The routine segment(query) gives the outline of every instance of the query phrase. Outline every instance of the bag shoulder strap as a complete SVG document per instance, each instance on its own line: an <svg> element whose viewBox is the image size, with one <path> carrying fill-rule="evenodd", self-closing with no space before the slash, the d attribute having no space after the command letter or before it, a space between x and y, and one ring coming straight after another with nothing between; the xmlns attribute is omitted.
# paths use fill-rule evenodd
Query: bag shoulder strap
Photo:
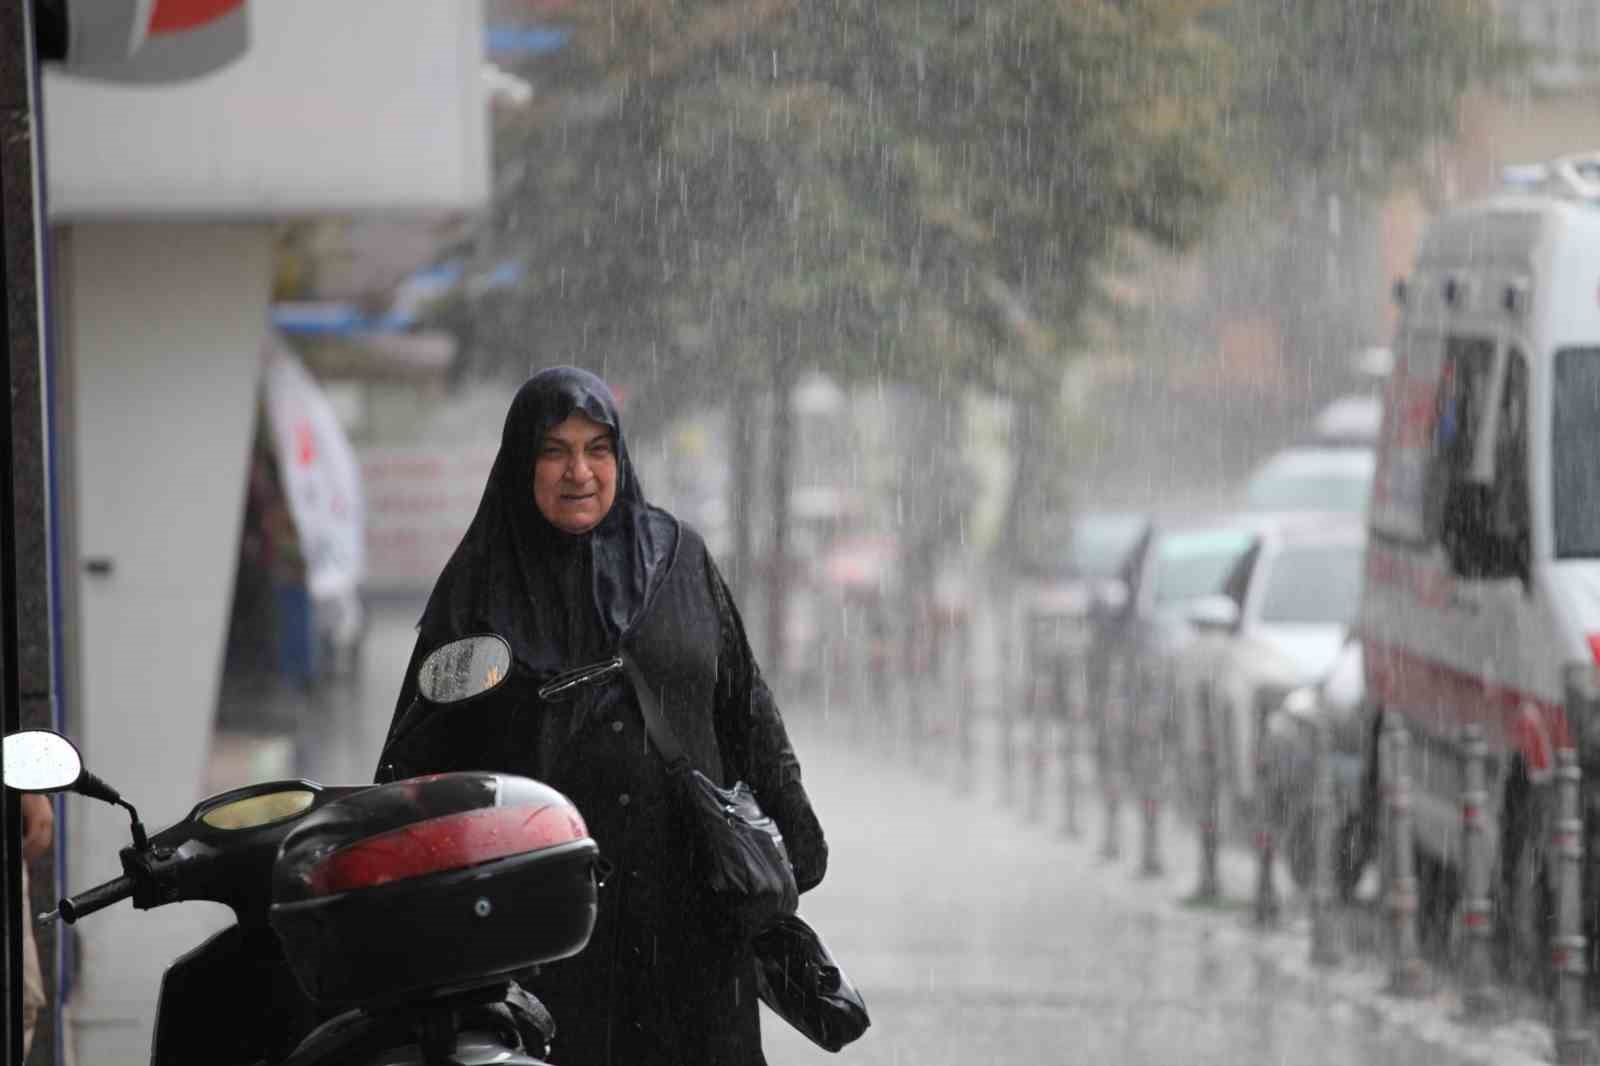
<svg viewBox="0 0 1600 1066"><path fill-rule="evenodd" d="M627 650L620 650L619 655L634 689L646 730L651 740L669 765L687 764L687 758L675 735L663 716L658 698L639 666Z"/></svg>

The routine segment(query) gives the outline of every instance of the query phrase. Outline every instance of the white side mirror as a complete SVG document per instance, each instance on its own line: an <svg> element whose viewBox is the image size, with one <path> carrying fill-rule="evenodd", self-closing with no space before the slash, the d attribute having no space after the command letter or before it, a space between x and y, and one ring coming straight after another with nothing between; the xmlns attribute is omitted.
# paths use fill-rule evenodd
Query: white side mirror
<svg viewBox="0 0 1600 1066"><path fill-rule="evenodd" d="M3 772L5 785L20 792L54 792L70 789L84 775L81 755L71 741L58 733L47 730L26 730L6 736L3 743Z"/></svg>
<svg viewBox="0 0 1600 1066"><path fill-rule="evenodd" d="M1219 593L1198 598L1189 605L1186 615L1191 624L1202 630L1213 631L1230 631L1236 627L1240 619L1240 611L1237 603L1230 597Z"/></svg>

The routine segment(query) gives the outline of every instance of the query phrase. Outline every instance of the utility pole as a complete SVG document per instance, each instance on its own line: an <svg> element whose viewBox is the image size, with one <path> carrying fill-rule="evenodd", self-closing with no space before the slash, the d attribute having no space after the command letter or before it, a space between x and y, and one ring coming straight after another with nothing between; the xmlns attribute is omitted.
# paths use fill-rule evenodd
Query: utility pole
<svg viewBox="0 0 1600 1066"><path fill-rule="evenodd" d="M0 665L3 669L0 709L4 733L52 723L53 668L49 565L50 546L46 404L44 385L44 275L37 63L33 2L0 3L0 334L6 349L9 402L2 406L0 490ZM22 1062L21 974L24 901L20 899L22 861L19 795L5 788L0 906L4 909L5 987L4 1030L7 1062ZM61 4L40 0L48 27L57 26ZM52 1044L42 1031L35 1034L35 1044Z"/></svg>

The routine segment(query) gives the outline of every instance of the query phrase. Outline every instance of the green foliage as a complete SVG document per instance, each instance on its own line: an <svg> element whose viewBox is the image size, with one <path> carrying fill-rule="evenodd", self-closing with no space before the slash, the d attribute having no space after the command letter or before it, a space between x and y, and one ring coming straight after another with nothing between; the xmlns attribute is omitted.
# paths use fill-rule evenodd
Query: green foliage
<svg viewBox="0 0 1600 1066"><path fill-rule="evenodd" d="M1220 40L1196 25L1194 0L1016 0L1002 5L914 0L822 0L814 3L623 0L607 5L574 5L580 54L539 78L552 88L541 111L502 130L493 253L520 252L531 266L526 287L473 316L477 350L493 361L643 362L651 352L678 377L699 371L761 379L773 365L804 361L844 376L970 384L993 390L1053 388L1068 339L1100 293L1096 272L1125 231L1174 247L1195 240L1225 188L1219 132L1228 67Z"/></svg>
<svg viewBox="0 0 1600 1066"><path fill-rule="evenodd" d="M1491 80L1514 60L1513 45L1499 38L1488 0L1234 0L1212 15L1217 26L1236 45L1239 75L1230 131L1241 158L1256 165L1266 187L1288 188L1296 175L1316 174L1346 188L1381 187L1397 165L1415 158L1429 142L1455 132L1459 99L1473 83Z"/></svg>

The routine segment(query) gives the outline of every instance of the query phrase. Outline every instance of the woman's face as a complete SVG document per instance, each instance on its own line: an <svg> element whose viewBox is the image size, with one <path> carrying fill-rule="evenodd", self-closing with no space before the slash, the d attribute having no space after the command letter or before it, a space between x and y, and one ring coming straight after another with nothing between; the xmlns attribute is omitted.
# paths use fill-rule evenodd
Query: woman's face
<svg viewBox="0 0 1600 1066"><path fill-rule="evenodd" d="M617 461L611 429L576 411L546 434L536 453L533 472L533 494L538 509L555 527L571 534L584 533L596 526L610 510L616 497Z"/></svg>

